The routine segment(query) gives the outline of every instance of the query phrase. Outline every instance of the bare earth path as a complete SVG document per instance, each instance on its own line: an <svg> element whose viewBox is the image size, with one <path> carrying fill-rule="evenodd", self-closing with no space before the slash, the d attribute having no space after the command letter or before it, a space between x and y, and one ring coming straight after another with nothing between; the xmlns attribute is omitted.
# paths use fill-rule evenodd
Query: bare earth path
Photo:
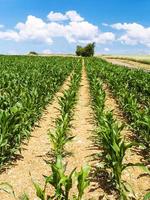
<svg viewBox="0 0 150 200"><path fill-rule="evenodd" d="M150 178L149 176L145 176L143 171L141 168L137 167L131 167L124 171L123 178L125 180L131 185L136 195L136 200L141 200L144 195L145 194L146 194L148 189L150 189ZM108 89L107 85L104 84L104 89L106 94L105 109L106 110L113 110L113 113L114 117L118 122L127 124L126 123L126 121L123 116L123 112L120 110L118 105L116 101L112 95L111 91ZM133 147L133 149L127 151L127 153L125 157L125 161L128 163L141 163L142 157L135 152ZM133 132L127 127L122 131L122 135L127 141L131 140L129 138L133 136Z"/></svg>
<svg viewBox="0 0 150 200"><path fill-rule="evenodd" d="M94 163L90 160L94 157L91 156L98 151L93 148L93 145L90 137L91 137L93 133L92 132L94 129L94 118L90 102L90 98L89 85L84 65L84 61L83 63L82 76L81 82L81 86L79 90L78 96L78 100L75 109L74 113L75 111L74 119L72 123L73 126L72 133L75 137L73 141L67 145L67 151L68 151L74 154L66 159L67 163L68 161L67 170L69 172L77 166L77 170L80 170L82 166L83 166L87 164L91 165ZM99 189L90 192L91 189L96 187L92 182L91 184L87 190L85 195L83 199L87 200L92 198L96 200L98 200L100 195L100 193Z"/></svg>
<svg viewBox="0 0 150 200"><path fill-rule="evenodd" d="M57 98L61 95L62 95L62 91L68 88L68 85L70 78L69 76L66 81L64 83L59 92L56 93L54 98L51 104L49 104L44 112L42 117L39 121L38 123L39 127L34 128L34 129L31 134L31 137L28 144L22 146L23 150L22 153L22 159L17 161L14 165L15 166L11 167L4 172L0 174L0 183L3 182L7 182L12 185L17 196L21 195L25 192L27 192L32 200L35 198L35 194L32 181L31 182L31 177L28 172L31 172L32 178L43 185L43 179L42 175L48 175L49 171L49 167L48 166L43 159L47 158L46 154L50 151L50 145L48 137L48 133L47 135L49 129L53 129L55 124L55 120L59 114L58 109L57 111L58 106L58 102ZM0 192L0 200L13 200L14 198L9 195L8 194L1 191Z"/></svg>
<svg viewBox="0 0 150 200"><path fill-rule="evenodd" d="M130 68L141 69L142 69L146 71L150 71L150 65L142 63L140 63L133 61L129 60L117 59L113 58L115 59L109 58L104 58L105 60L112 63L113 64L125 66Z"/></svg>

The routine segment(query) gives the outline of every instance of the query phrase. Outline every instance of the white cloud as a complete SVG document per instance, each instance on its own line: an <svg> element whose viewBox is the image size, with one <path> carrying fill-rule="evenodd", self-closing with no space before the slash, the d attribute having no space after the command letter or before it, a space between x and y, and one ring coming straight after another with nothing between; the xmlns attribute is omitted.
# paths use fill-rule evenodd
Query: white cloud
<svg viewBox="0 0 150 200"><path fill-rule="evenodd" d="M67 16L59 12L55 12L51 11L48 15L47 18L51 21L61 21L66 20L69 18Z"/></svg>
<svg viewBox="0 0 150 200"><path fill-rule="evenodd" d="M146 28L143 26L139 24L135 23L117 23L110 26L113 28L119 30L124 30L125 32L126 33L122 35L119 39L119 41L120 41L125 44L131 45L135 45L140 44L150 47L150 27Z"/></svg>
<svg viewBox="0 0 150 200"><path fill-rule="evenodd" d="M16 41L16 42L20 40L18 33L12 30L7 30L9 31L0 31L0 39L8 40L12 40Z"/></svg>
<svg viewBox="0 0 150 200"><path fill-rule="evenodd" d="M99 34L100 35L96 38L95 42L100 44L104 44L108 42L111 42L115 40L115 35L111 32L107 32L103 33Z"/></svg>
<svg viewBox="0 0 150 200"><path fill-rule="evenodd" d="M83 22L70 22L66 27L65 25L66 35L67 33L66 38L69 40L77 42L78 41L83 41L90 40L92 41L98 34L98 27L86 21L81 21Z"/></svg>
<svg viewBox="0 0 150 200"><path fill-rule="evenodd" d="M76 11L73 10L71 11L66 12L66 16L73 22L77 22L82 21L85 19L81 17Z"/></svg>
<svg viewBox="0 0 150 200"><path fill-rule="evenodd" d="M85 20L75 11L68 11L64 14L60 13L54 13L53 11L49 13L48 18L50 21L47 22L40 18L30 15L28 16L26 21L24 23L22 22L17 23L15 27L15 29L11 30L0 31L0 39L11 40L17 41L17 42L21 41L34 40L40 42L44 42L50 45L53 43L53 40L59 37L66 39L69 43L82 43L95 42L99 44L104 44L108 42L111 42L115 40L115 36L113 33L109 32L101 32L101 30L95 25ZM65 23L59 23L63 20L67 20L65 19L69 20Z"/></svg>
<svg viewBox="0 0 150 200"><path fill-rule="evenodd" d="M21 53L19 51L15 50L8 50L6 54L11 55L19 55Z"/></svg>
<svg viewBox="0 0 150 200"><path fill-rule="evenodd" d="M41 19L31 15L30 14L27 18L27 21L24 23L19 23L16 25L16 29L20 32L18 32L19 38L21 40L34 40L43 41L49 44L52 44L53 41L52 40L49 36L49 32L47 26L47 24Z"/></svg>
<svg viewBox="0 0 150 200"><path fill-rule="evenodd" d="M68 11L64 14L59 12L55 12L51 11L48 15L47 18L51 21L55 22L56 21L60 21L69 20L73 22L77 22L82 21L85 19L81 17L75 10L70 10L72 11Z"/></svg>

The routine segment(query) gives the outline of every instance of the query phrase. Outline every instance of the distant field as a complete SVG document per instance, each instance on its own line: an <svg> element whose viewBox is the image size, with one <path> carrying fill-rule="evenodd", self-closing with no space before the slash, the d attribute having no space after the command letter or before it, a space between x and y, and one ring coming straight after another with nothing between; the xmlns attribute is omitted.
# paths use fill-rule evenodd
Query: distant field
<svg viewBox="0 0 150 200"><path fill-rule="evenodd" d="M150 55L108 55L104 56L101 56L105 58L121 59L134 61L143 63L148 64L150 64Z"/></svg>
<svg viewBox="0 0 150 200"><path fill-rule="evenodd" d="M132 59L143 60L150 61L150 55L135 55L133 56L129 55L127 56L123 56L130 59L131 57L131 59L134 58Z"/></svg>
<svg viewBox="0 0 150 200"><path fill-rule="evenodd" d="M143 70L149 71L150 69L150 56L148 55L102 55L101 57L109 62L113 63L114 64L126 66L130 68L145 69Z"/></svg>
<svg viewBox="0 0 150 200"><path fill-rule="evenodd" d="M150 55L102 55L103 57L107 57L120 58L130 58L128 59L132 58L130 59L134 58L132 59L145 60L149 60L150 62Z"/></svg>

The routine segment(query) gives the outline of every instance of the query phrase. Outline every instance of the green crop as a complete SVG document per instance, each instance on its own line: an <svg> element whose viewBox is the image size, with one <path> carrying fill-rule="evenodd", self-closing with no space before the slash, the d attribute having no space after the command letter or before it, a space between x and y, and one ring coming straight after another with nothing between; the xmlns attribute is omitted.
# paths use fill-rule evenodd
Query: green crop
<svg viewBox="0 0 150 200"><path fill-rule="evenodd" d="M52 100L54 94L62 84L63 82L73 69L74 65L78 64L78 59L73 58L53 57L39 57L17 56L1 56L0 59L0 167L5 162L9 160L9 158L13 157L16 151L20 150L20 145L23 139L30 137L30 132L33 125L39 118L43 110L49 101Z"/></svg>
<svg viewBox="0 0 150 200"><path fill-rule="evenodd" d="M53 147L53 152L55 157L59 155L63 156L64 152L64 148L66 143L72 140L74 137L70 135L71 121L73 116L73 112L74 106L76 102L77 91L78 91L80 81L81 77L81 65L79 65L74 71L71 77L70 86L69 84L69 89L65 90L63 93L62 97L61 97L58 99L60 107L59 109L60 113L60 115L56 121L56 127L54 132L51 132L50 130L49 134L50 140Z"/></svg>
<svg viewBox="0 0 150 200"><path fill-rule="evenodd" d="M118 124L118 122L113 118L113 114L112 111L105 112L105 93L103 89L103 83L99 76L99 69L97 66L91 67L91 63L89 62L88 61L87 69L92 101L95 114L95 118L97 123L97 127L95 139L96 145L98 145L101 149L103 146L103 150L101 154L100 153L102 163L100 163L100 168L107 170L107 174L108 173L112 183L118 191L119 197L119 199L123 199L124 200L128 199L128 192L133 190L129 186L129 184L122 179L122 174L125 169L132 166L139 166L143 165L139 163L134 164L130 163L125 163L124 161L125 155L127 150L133 146L133 143L126 143L122 137L120 132L124 129L124 124Z"/></svg>
<svg viewBox="0 0 150 200"><path fill-rule="evenodd" d="M69 88L63 92L63 96L58 99L60 107L59 112L60 110L60 116L56 120L56 128L54 132L49 131L50 140L52 145L55 158L51 163L46 162L51 166L51 176L45 176L45 183L44 187L40 186L39 184L34 181L33 182L37 197L42 200L53 200L51 199L60 200L70 200L68 199L77 200L81 200L85 190L89 184L88 176L91 169L87 166L83 167L80 172L76 172L76 168L72 170L72 172L68 175L65 174L66 170L66 163L64 163L63 159L65 148L64 150L65 144L69 141L74 137L70 135L71 122L73 115L74 106L76 102L77 98L77 93L80 85L81 75L81 62L76 62L77 66L75 67L71 77ZM15 199L17 199L14 191L13 190L12 186L7 183L1 183L0 188L14 196ZM53 187L54 190L53 194L47 194L46 189L49 185ZM70 195L70 191L72 188L74 184L77 190L77 194ZM22 200L29 200L29 196L25 193L19 198Z"/></svg>
<svg viewBox="0 0 150 200"><path fill-rule="evenodd" d="M138 140L140 143L144 144L145 148L145 150L147 150L148 157L150 157L149 155L150 143L149 144L150 136L150 81L150 74L145 72L141 70L136 70L130 69L123 67L118 66L108 63L105 61L98 58L88 58L90 59L86 59L86 61L87 65L91 65L95 68L97 68L97 77L108 84L124 113L124 114L128 120L128 122L135 132L136 132Z"/></svg>
<svg viewBox="0 0 150 200"><path fill-rule="evenodd" d="M56 162L54 163L49 164L51 168L51 175L49 176L44 176L45 180L45 184L44 187L43 187L34 181L32 180L35 189L36 195L40 200L81 200L84 194L85 190L89 185L89 181L88 178L90 170L89 166L85 166L78 172L77 172L75 167L68 176L65 174L67 165L63 163L62 157L57 155ZM6 183L1 183L0 186L0 190L2 190L8 193L12 196L17 200L18 198L17 198L12 186L10 184ZM19 197L20 200L30 200L28 194L24 193L23 195ZM54 191L53 193L49 194L46 193L46 187L47 189L49 185L50 186L53 187ZM74 185L77 189L77 194L70 194L70 191Z"/></svg>

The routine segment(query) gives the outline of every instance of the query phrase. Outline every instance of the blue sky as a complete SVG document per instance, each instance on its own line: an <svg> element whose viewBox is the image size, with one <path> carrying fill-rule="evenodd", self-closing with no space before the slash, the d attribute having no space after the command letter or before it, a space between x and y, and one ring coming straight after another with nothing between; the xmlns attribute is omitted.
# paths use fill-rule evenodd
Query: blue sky
<svg viewBox="0 0 150 200"><path fill-rule="evenodd" d="M89 42L96 42L96 53L119 54L150 54L150 0L71 0L0 0L0 53L16 54L23 53L30 51L44 52L61 53L73 53L77 44L85 45Z"/></svg>

